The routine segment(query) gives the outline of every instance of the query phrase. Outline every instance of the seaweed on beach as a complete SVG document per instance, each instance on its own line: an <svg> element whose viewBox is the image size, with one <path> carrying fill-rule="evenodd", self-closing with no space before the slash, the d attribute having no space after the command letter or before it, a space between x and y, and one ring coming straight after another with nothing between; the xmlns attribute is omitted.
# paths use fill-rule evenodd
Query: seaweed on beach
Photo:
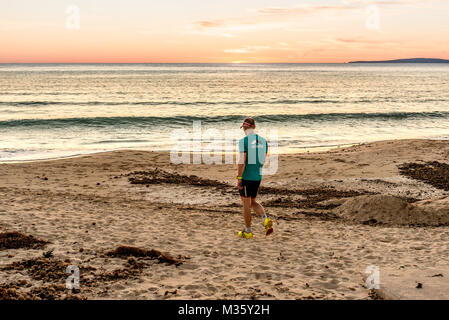
<svg viewBox="0 0 449 320"><path fill-rule="evenodd" d="M297 212L296 212L292 215L285 215L277 216L276 219L287 221L291 221L300 219L305 218L317 219L323 221L333 221L341 219L335 214L331 212L319 212L303 211L299 211Z"/></svg>
<svg viewBox="0 0 449 320"><path fill-rule="evenodd" d="M129 257L124 267L122 268L115 269L109 272L103 272L95 276L95 281L107 282L110 281L115 281L123 279L135 279L143 270L146 265L144 263L138 262L134 257Z"/></svg>
<svg viewBox="0 0 449 320"><path fill-rule="evenodd" d="M42 286L33 288L28 294L30 297L30 299L37 300L86 300L87 298L77 295L71 294L68 290L65 285L61 284L47 284Z"/></svg>
<svg viewBox="0 0 449 320"><path fill-rule="evenodd" d="M263 203L268 206L279 207L310 208L327 209L331 209L339 205L331 204L323 205L318 202L336 198L346 198L373 193L362 191L361 192L352 190L346 191L337 190L332 187L328 187L304 189L281 188L277 187L261 186L259 193L278 196L278 198ZM159 169L145 171L137 171L127 174L130 184L160 184L164 183L168 184L187 185L199 187L211 187L223 192L237 192L236 187L220 181L201 178L194 175L182 175L178 173L173 173ZM297 200L288 196L302 196L306 198Z"/></svg>
<svg viewBox="0 0 449 320"><path fill-rule="evenodd" d="M75 290L69 291L63 282L55 283L45 283L40 286L34 286L29 282L25 280L21 280L0 284L0 300L71 300L84 300L88 298L78 295L79 291Z"/></svg>
<svg viewBox="0 0 449 320"><path fill-rule="evenodd" d="M62 300L86 300L87 298L79 295L68 292L65 286L61 284L49 284L32 288L31 290L25 291L23 286L18 285L17 283L13 282L14 283L0 284L0 300Z"/></svg>
<svg viewBox="0 0 449 320"><path fill-rule="evenodd" d="M25 248L30 249L39 249L43 247L49 243L48 241L36 238L32 236L23 234L23 233L18 232L10 232L0 233L0 250Z"/></svg>
<svg viewBox="0 0 449 320"><path fill-rule="evenodd" d="M5 287L2 285L0 285L0 300L29 300L30 298L30 296L29 295L25 293L21 293L21 292L14 288Z"/></svg>
<svg viewBox="0 0 449 320"><path fill-rule="evenodd" d="M340 205L338 204L322 204L321 202L332 199L337 199L353 197L365 194L369 192L348 191L344 191L338 190L331 188L312 188L314 189L292 190L288 191L295 191L294 195L301 195L307 197L304 199L294 199L288 196L280 197L264 202L264 205L271 207L287 207L304 209L305 208L311 208L327 210L332 209ZM274 190L270 190L272 194L276 194ZM277 189L275 188L269 188L272 189Z"/></svg>
<svg viewBox="0 0 449 320"><path fill-rule="evenodd" d="M43 281L44 285L40 287L35 287L26 293L19 293L20 286L10 284L0 285L0 299L14 300L15 299L43 299L47 300L60 299L85 299L84 297L77 295L80 291L75 289L69 290L65 287L65 282L68 276L66 269L70 264L53 258L38 257L13 263L2 268L2 270L26 270L32 279ZM97 268L80 266L80 286L89 290L88 288L96 287L99 283L119 280L124 279L135 279L142 271L146 264L138 262L134 257L129 257L123 268L119 268L109 272L104 271L94 273Z"/></svg>
<svg viewBox="0 0 449 320"><path fill-rule="evenodd" d="M131 184L143 184L147 185L154 184L161 184L163 183L168 184L185 185L189 185L201 187L213 187L217 189L226 189L230 187L228 184L215 180L201 178L195 175L182 175L175 172L173 173L156 168L152 170L146 171L135 171L128 174L129 178L128 179Z"/></svg>
<svg viewBox="0 0 449 320"><path fill-rule="evenodd" d="M407 177L420 181L427 183L438 189L449 191L449 164L436 161L421 163L405 163L398 166L400 174Z"/></svg>
<svg viewBox="0 0 449 320"><path fill-rule="evenodd" d="M29 299L29 298L28 294L24 294L17 289L28 287L32 286L31 285L31 284L25 280L18 280L20 281L16 281L8 283L4 283L0 284L0 300L22 300Z"/></svg>
<svg viewBox="0 0 449 320"><path fill-rule="evenodd" d="M183 263L183 260L187 258L180 256L175 258L166 253L153 249L149 250L130 246L118 246L115 250L107 252L106 256L122 258L128 258L123 268L119 268L108 272L103 272L99 274L95 275L95 281L116 281L122 279L136 279L138 276L148 264L137 259L142 258L148 258L159 261L157 263L164 263L173 264L177 266Z"/></svg>
<svg viewBox="0 0 449 320"><path fill-rule="evenodd" d="M12 263L1 268L1 270L26 270L33 280L41 280L45 282L50 282L65 281L68 275L65 270L71 265L67 262L58 260L51 257L50 258L40 257L24 260ZM79 271L89 271L96 269L92 267L81 267ZM81 276L81 282L83 279Z"/></svg>
<svg viewBox="0 0 449 320"><path fill-rule="evenodd" d="M326 210L334 208L338 206L338 204L328 204L324 205L319 203L317 203L323 200L320 198L298 199L294 199L290 197L278 197L267 201L263 201L263 205L267 207L271 207L294 208L309 208L322 209Z"/></svg>
<svg viewBox="0 0 449 320"><path fill-rule="evenodd" d="M31 259L15 262L6 266L1 269L4 270L26 270L33 279L38 280L42 280L46 282L52 282L56 280L60 280L68 276L65 274L66 268L69 264L61 261L49 258L39 257Z"/></svg>
<svg viewBox="0 0 449 320"><path fill-rule="evenodd" d="M144 257L158 260L159 263L165 263L179 265L183 263L183 260L180 258L175 258L169 255L158 250L152 249L149 250L135 247L127 246L119 246L114 250L106 253L106 255L114 257Z"/></svg>
<svg viewBox="0 0 449 320"><path fill-rule="evenodd" d="M378 294L378 292L374 289L370 289L368 293L368 298L371 300L385 300L382 296Z"/></svg>
<svg viewBox="0 0 449 320"><path fill-rule="evenodd" d="M34 258L14 262L2 267L0 270L11 271L25 271L34 280L43 281L42 286L34 287L29 283L23 280L15 282L0 284L0 300L43 300L68 299L83 300L87 298L79 295L80 291L74 289L70 290L66 288L65 283L69 274L65 272L70 265L69 261L62 261L57 259L47 252L41 256ZM180 256L175 258L167 254L154 249L150 250L132 247L121 246L105 254L107 256L114 257L127 258L123 266L110 271L100 270L90 266L79 266L80 272L80 287L85 288L88 292L102 283L121 280L133 279L137 279L144 269L151 265L143 259L148 258L156 260L160 263L165 263L179 265L189 257L184 257ZM25 291L29 286L32 289Z"/></svg>
<svg viewBox="0 0 449 320"><path fill-rule="evenodd" d="M362 191L363 192L350 190L346 191L342 190L338 190L333 187L324 187L305 189L293 189L287 188L269 187L263 186L259 189L261 194L284 195L299 195L309 197L320 198L322 199L317 201L322 201L334 198L344 198L367 194L371 194L370 192Z"/></svg>

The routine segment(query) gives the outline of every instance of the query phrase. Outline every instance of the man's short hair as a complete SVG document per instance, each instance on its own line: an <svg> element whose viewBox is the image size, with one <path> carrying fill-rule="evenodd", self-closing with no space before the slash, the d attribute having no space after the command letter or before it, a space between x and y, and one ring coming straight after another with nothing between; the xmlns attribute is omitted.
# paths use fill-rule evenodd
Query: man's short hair
<svg viewBox="0 0 449 320"><path fill-rule="evenodd" d="M255 126L255 120L253 118L249 117L245 119L242 125L242 127L250 128L254 128Z"/></svg>

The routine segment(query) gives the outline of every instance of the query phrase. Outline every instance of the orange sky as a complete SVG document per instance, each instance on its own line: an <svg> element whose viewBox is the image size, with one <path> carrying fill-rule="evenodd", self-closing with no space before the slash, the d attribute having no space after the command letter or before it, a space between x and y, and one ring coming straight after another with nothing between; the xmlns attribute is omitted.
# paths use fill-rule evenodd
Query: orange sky
<svg viewBox="0 0 449 320"><path fill-rule="evenodd" d="M72 2L45 0L36 1L16 0L9 3L0 3L0 63L103 62L131 63L146 62L255 62L345 62L353 60L376 60L419 57L442 58L449 59L449 1L435 0L322 0L308 1L274 0L220 1L216 0L166 1L132 1L80 0Z"/></svg>

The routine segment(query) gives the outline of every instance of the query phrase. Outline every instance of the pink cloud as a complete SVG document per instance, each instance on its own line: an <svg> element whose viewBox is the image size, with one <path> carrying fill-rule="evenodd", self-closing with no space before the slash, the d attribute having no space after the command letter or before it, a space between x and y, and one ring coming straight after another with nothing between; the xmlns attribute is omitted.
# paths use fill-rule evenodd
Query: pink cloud
<svg viewBox="0 0 449 320"><path fill-rule="evenodd" d="M224 22L222 21L216 21L218 20L213 21L209 20L210 21L205 20L207 21L200 21L194 22L195 25L206 28L213 28L220 27L224 25Z"/></svg>
<svg viewBox="0 0 449 320"><path fill-rule="evenodd" d="M270 7L266 8L258 9L257 12L263 14L305 14L322 11L339 10L351 10L355 8L348 6L342 5L340 6L304 6L289 8Z"/></svg>

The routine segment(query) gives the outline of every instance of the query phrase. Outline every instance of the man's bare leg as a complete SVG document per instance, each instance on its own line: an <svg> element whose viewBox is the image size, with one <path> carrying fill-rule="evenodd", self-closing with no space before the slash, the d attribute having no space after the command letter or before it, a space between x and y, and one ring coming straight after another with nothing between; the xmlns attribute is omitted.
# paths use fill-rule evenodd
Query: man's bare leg
<svg viewBox="0 0 449 320"><path fill-rule="evenodd" d="M243 206L243 215L245 223L246 228L251 228L251 198L247 197L241 197Z"/></svg>
<svg viewBox="0 0 449 320"><path fill-rule="evenodd" d="M265 211L263 206L256 201L256 198L251 198L251 208L255 211L257 215L261 217L265 215Z"/></svg>
<svg viewBox="0 0 449 320"><path fill-rule="evenodd" d="M267 217L264 207L256 201L256 198L251 198L251 207L256 213L256 214L262 218L264 227L265 227L265 234L268 235L272 233L273 233L273 224L272 220Z"/></svg>

